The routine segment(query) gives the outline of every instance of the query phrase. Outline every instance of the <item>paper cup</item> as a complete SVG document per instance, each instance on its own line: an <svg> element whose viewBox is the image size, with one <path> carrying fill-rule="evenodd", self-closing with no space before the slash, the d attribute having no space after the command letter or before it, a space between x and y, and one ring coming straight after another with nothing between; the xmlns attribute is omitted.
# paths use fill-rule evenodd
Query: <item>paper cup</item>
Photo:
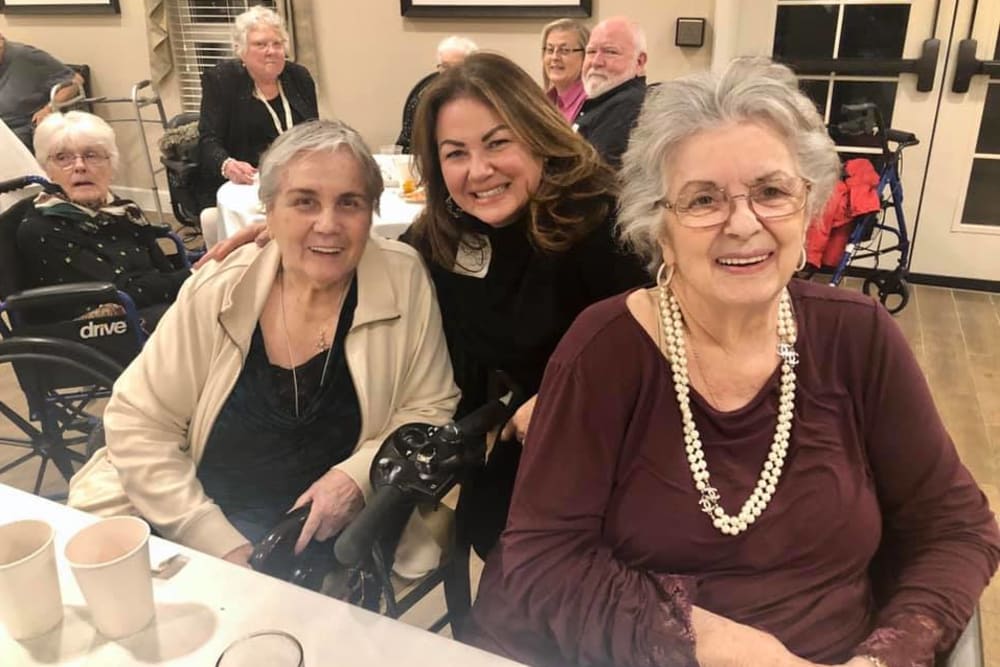
<svg viewBox="0 0 1000 667"><path fill-rule="evenodd" d="M66 545L65 554L89 608L94 625L103 636L114 639L128 636L144 628L153 619L154 611L148 541L151 530L145 522L135 517L116 517L103 520L79 531Z"/></svg>
<svg viewBox="0 0 1000 667"><path fill-rule="evenodd" d="M42 634L56 626L64 616L55 559L54 540L54 529L46 522L34 520L23 520L0 526L0 620L6 627L10 636L15 639L24 639Z"/></svg>

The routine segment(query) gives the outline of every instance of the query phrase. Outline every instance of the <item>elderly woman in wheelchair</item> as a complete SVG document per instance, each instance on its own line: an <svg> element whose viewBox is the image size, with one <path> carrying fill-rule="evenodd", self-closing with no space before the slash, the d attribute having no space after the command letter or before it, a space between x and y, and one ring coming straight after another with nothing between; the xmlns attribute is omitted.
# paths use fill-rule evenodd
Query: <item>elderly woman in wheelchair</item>
<svg viewBox="0 0 1000 667"><path fill-rule="evenodd" d="M88 112L51 113L37 128L35 134L36 156L50 180L61 188L61 192L43 192L30 204L20 204L22 218L17 228L17 241L26 288L95 281L112 283L135 304L150 331L175 297L181 285L191 273L188 267L175 265L164 253L157 242L164 232L149 223L136 203L118 197L111 192L110 183L119 162L113 129L104 121ZM69 306L63 316L76 317L89 306Z"/></svg>
<svg viewBox="0 0 1000 667"><path fill-rule="evenodd" d="M401 425L413 422L445 424L459 401L434 294L419 256L406 245L369 236L372 218L383 187L379 169L357 132L338 122L312 121L284 133L261 158L261 194L273 243L262 249L251 244L192 275L139 356L118 380L104 416L107 443L71 481L69 505L104 515L137 512L167 538L239 564L247 564L252 546L292 508L311 506L294 548L296 552L336 534L365 504L372 492L369 477L373 456L384 439ZM438 517L416 511L409 521L402 517L397 569L426 572L437 565L440 549L433 525ZM403 552L414 557L403 564Z"/></svg>

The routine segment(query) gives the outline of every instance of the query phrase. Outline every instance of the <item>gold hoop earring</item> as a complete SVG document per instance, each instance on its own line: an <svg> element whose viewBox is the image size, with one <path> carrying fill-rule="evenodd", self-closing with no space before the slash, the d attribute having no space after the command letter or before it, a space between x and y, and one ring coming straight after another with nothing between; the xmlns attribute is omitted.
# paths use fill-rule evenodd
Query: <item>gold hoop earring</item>
<svg viewBox="0 0 1000 667"><path fill-rule="evenodd" d="M674 275L675 269L675 265L668 266L664 261L658 269L656 276L656 284L662 289L668 287ZM663 275L666 270L666 276Z"/></svg>
<svg viewBox="0 0 1000 667"><path fill-rule="evenodd" d="M802 271L805 267L807 263L807 253L804 245L801 249L801 257L799 262L796 268L796 272Z"/></svg>

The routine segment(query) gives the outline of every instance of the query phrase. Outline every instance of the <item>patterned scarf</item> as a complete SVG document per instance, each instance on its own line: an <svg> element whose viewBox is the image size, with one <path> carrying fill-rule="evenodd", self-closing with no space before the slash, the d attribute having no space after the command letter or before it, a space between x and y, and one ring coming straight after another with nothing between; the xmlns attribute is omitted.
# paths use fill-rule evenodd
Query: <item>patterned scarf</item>
<svg viewBox="0 0 1000 667"><path fill-rule="evenodd" d="M95 210L71 201L61 194L53 194L42 192L34 199L34 206L42 215L71 220L79 225L80 229L88 233L95 234L108 225L123 219L142 228L150 224L139 207L130 200L118 198L109 192L104 205Z"/></svg>

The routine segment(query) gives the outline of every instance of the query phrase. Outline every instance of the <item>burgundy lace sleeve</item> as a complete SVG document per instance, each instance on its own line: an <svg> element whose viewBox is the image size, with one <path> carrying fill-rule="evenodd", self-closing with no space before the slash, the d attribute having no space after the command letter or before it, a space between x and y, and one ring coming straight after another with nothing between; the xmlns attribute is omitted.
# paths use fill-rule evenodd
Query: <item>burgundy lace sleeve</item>
<svg viewBox="0 0 1000 667"><path fill-rule="evenodd" d="M935 407L925 379L898 326L884 309L878 307L861 412L866 416L865 433L869 460L883 516L883 538L871 569L874 594L879 607L874 631L854 652L879 657L890 667L931 667L937 653L943 653L953 645L970 618L980 595L998 566L1000 543L996 520L976 482L961 461Z"/></svg>

